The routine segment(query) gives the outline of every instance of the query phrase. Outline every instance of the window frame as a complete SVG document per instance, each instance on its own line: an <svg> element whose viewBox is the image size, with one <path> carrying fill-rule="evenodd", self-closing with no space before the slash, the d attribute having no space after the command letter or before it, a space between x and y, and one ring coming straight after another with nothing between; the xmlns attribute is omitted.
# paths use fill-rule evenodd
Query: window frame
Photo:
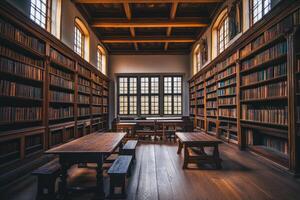
<svg viewBox="0 0 300 200"><path fill-rule="evenodd" d="M84 52L85 54L84 50L85 40L85 35L83 31L80 26L81 25L79 25L76 23L75 22L74 29L74 49L75 53L79 55L80 57L84 58ZM81 42L80 55L77 51L78 47L77 49L78 44L77 43L77 39L76 34L77 36L77 29L80 33L81 37Z"/></svg>
<svg viewBox="0 0 300 200"><path fill-rule="evenodd" d="M120 73L122 74L116 74L117 100L117 115L120 116L132 116L145 117L149 116L153 117L158 116L164 117L162 116L182 116L183 114L183 106L184 86L183 84L184 74L180 73L169 74L159 73L161 74L153 73L144 73L126 74ZM180 77L181 79L181 93L178 95L181 95L181 113L179 114L173 114L174 112L173 113L174 108L172 108L172 114L166 115L164 113L164 78L165 76ZM128 110L127 114L120 114L120 96L124 96L127 94L120 94L120 78L128 78L127 82L128 82L130 77L137 77L137 114L130 114L129 111L129 98L128 101ZM148 114L141 114L141 97L143 96L147 96L149 105L148 106ZM143 77L147 77L149 78L148 87L148 93L142 94L141 91L141 78L145 78ZM158 93L152 93L151 90L151 78L158 78ZM152 109L153 111L152 104L152 99L150 98L157 96L158 96L158 114L154 113L153 115ZM127 95L129 91L129 86L128 88ZM173 101L173 95L172 97L172 103ZM172 89L172 94L173 92L173 87ZM173 102L172 105L174 105Z"/></svg>
<svg viewBox="0 0 300 200"><path fill-rule="evenodd" d="M52 0L44 0L47 2L43 3L42 0L31 0L30 3L30 7L29 18L36 24L40 27L48 31L50 31L50 23L51 21L50 16L51 10ZM39 14L41 15L44 14L45 16L45 24L42 24L45 26L42 26L41 21L39 20L37 20L37 15L36 17L37 10L41 10L42 12L42 9L38 8L33 8L33 1L40 1L40 5L45 4L45 13L40 12ZM33 9L35 10L34 15L31 12L32 8Z"/></svg>
<svg viewBox="0 0 300 200"><path fill-rule="evenodd" d="M163 105L165 104L165 97L167 96L171 96L171 114L165 114L165 107L163 106L163 115L166 116L179 116L183 115L183 77L180 77L181 79L181 92L179 93L177 93L173 90L175 90L174 83L174 78L176 78L180 76L174 75L166 75L168 76L163 76ZM176 96L181 96L181 103L180 108L181 106L181 112L176 114L175 113L174 100ZM171 79L171 93L165 93L165 78L167 78L170 77Z"/></svg>
<svg viewBox="0 0 300 200"><path fill-rule="evenodd" d="M261 1L261 17L255 21L254 20L254 9L255 11L254 6L254 1L256 0L250 0L249 6L250 8L249 7L250 15L250 21L252 26L263 19L265 15L266 16L272 9L272 0L268 0L270 1L268 5L269 9L266 13L265 9L266 8L264 4L266 3L265 1L267 0L259 0L257 1Z"/></svg>
<svg viewBox="0 0 300 200"><path fill-rule="evenodd" d="M106 65L107 61L107 55L105 49L99 44L97 47L97 69L101 72L106 75L107 73L107 63ZM101 57L101 62L99 62L100 59L99 58ZM100 63L100 67L99 65Z"/></svg>
<svg viewBox="0 0 300 200"><path fill-rule="evenodd" d="M228 46L229 40L230 42L229 37L229 21L228 14L226 13L221 20L217 27L217 53L218 55L222 53ZM220 29L222 28L224 29L223 34L223 48L221 52L220 41ZM227 30L226 28L226 24L224 23L227 23Z"/></svg>

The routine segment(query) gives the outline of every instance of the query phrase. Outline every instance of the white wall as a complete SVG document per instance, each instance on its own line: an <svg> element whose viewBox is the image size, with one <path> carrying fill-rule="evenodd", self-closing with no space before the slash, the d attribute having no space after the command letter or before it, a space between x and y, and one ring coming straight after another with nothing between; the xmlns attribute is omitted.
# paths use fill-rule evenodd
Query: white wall
<svg viewBox="0 0 300 200"><path fill-rule="evenodd" d="M190 59L189 55L111 55L109 61L108 74L112 81L110 90L111 92L109 101L110 103L110 120L114 119L117 115L116 94L117 91L116 86L116 74L123 73L180 73L184 75L183 80L184 85L183 90L183 115L189 115L189 106L188 108L189 101L189 97L188 84L187 82L190 77Z"/></svg>

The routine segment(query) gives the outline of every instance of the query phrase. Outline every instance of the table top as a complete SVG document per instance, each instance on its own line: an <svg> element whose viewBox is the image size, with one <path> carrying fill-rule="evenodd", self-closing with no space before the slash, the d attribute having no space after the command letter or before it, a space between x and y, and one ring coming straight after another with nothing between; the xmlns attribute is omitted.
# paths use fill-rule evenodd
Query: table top
<svg viewBox="0 0 300 200"><path fill-rule="evenodd" d="M117 125L135 125L138 123L134 122L118 122Z"/></svg>
<svg viewBox="0 0 300 200"><path fill-rule="evenodd" d="M100 133L93 133L74 140L65 144L59 146L51 149L45 152L47 154L64 154L73 153L71 154L78 153L111 153L115 150L122 140L126 134L127 133L121 132L106 132L102 133L98 132Z"/></svg>
<svg viewBox="0 0 300 200"><path fill-rule="evenodd" d="M222 143L222 141L203 132L176 132L177 137L179 138L182 143Z"/></svg>

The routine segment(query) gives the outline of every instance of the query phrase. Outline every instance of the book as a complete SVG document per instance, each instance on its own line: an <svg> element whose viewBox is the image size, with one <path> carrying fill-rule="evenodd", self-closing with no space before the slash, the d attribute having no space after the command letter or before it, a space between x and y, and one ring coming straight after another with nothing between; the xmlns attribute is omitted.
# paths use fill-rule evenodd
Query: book
<svg viewBox="0 0 300 200"><path fill-rule="evenodd" d="M223 108L219 108L218 111L218 115L221 117L226 117L235 118L237 117L237 113L236 108L229 108L231 109L225 108L227 109Z"/></svg>
<svg viewBox="0 0 300 200"><path fill-rule="evenodd" d="M74 116L74 110L73 106L69 106L65 107L49 107L49 116L48 114L49 120L55 120L67 118L70 118Z"/></svg>
<svg viewBox="0 0 300 200"><path fill-rule="evenodd" d="M79 74L80 74L86 77L91 77L91 72L83 66L79 64L78 69Z"/></svg>
<svg viewBox="0 0 300 200"><path fill-rule="evenodd" d="M78 97L78 101L76 102L84 104L89 104L90 102L90 96L84 95L79 94Z"/></svg>
<svg viewBox="0 0 300 200"><path fill-rule="evenodd" d="M218 105L236 105L236 97L227 97L223 98L219 98L218 101Z"/></svg>
<svg viewBox="0 0 300 200"><path fill-rule="evenodd" d="M74 83L72 81L66 80L63 78L56 76L52 74L51 73L49 77L50 79L50 84L55 86L62 87L67 89L74 90Z"/></svg>
<svg viewBox="0 0 300 200"><path fill-rule="evenodd" d="M0 123L12 123L21 122L38 121L42 120L42 107L34 107L36 106L30 107L23 107L15 106L17 107L7 106L1 106L0 109Z"/></svg>
<svg viewBox="0 0 300 200"><path fill-rule="evenodd" d="M74 102L74 94L70 93L62 92L58 91L54 91L50 90L49 93L49 100L53 102L63 102L61 103L66 102Z"/></svg>
<svg viewBox="0 0 300 200"><path fill-rule="evenodd" d="M73 70L75 69L75 65L74 61L65 56L61 53L55 49L54 48L50 48L50 59L56 63L65 67L69 68Z"/></svg>

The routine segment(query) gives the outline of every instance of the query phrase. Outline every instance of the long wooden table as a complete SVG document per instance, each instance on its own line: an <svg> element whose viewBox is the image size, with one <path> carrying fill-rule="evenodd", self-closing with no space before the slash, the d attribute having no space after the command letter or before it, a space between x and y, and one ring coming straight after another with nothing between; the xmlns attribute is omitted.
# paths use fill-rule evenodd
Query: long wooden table
<svg viewBox="0 0 300 200"><path fill-rule="evenodd" d="M189 163L201 163L199 162L208 163L212 163L216 164L217 169L220 169L222 167L221 164L222 161L219 155L218 145L222 143L222 141L218 139L208 135L203 132L176 132L176 135L179 139L178 144L179 142L177 154L181 154L182 148L184 148L184 158L183 169L187 168ZM197 147L197 155L195 156L190 155L189 150L190 149L187 149L192 147ZM204 147L212 147L214 148L213 152L213 155L208 155L205 151Z"/></svg>
<svg viewBox="0 0 300 200"><path fill-rule="evenodd" d="M61 177L62 181L61 186L60 195L62 199L66 199L68 195L67 182L68 173L68 169L74 164L83 163L96 163L97 165L96 172L97 170L97 182L95 190L95 199L104 199L105 195L103 187L103 172L102 167L105 156L107 156L114 152L116 148L120 145L122 140L126 134L122 132L106 132L104 133L93 133L77 139L70 142L49 150L44 153L49 154L57 154L62 168Z"/></svg>

